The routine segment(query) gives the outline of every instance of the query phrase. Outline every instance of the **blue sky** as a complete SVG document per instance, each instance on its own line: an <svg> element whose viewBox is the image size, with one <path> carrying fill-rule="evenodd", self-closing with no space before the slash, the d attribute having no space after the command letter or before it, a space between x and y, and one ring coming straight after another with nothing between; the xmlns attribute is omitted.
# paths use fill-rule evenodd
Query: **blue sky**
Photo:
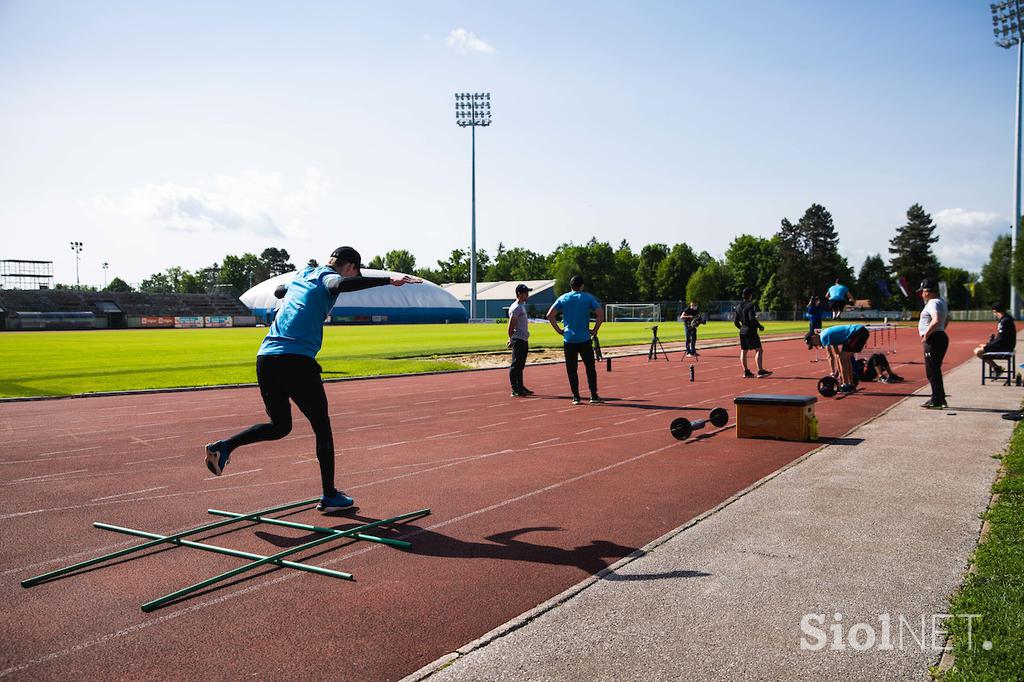
<svg viewBox="0 0 1024 682"><path fill-rule="evenodd" d="M134 282L173 265L197 269L230 254L283 246L297 264L349 243L369 257L403 247L428 266L469 242L469 132L454 125L453 92L491 91L495 124L477 134L478 246L493 253L498 241L547 253L564 241L682 242L720 256L737 234L771 235L785 216L795 221L813 201L833 213L843 251L858 269L866 254L883 253L911 203L920 202L939 224L937 252L944 263L979 270L996 235L1008 231L1011 210L1015 53L993 45L988 3L957 0L909 2L272 2L60 2L0 0L0 227L4 235L0 258L53 259L58 281L75 281L70 240L83 241L82 281L102 285L102 261L110 262L109 274Z"/></svg>

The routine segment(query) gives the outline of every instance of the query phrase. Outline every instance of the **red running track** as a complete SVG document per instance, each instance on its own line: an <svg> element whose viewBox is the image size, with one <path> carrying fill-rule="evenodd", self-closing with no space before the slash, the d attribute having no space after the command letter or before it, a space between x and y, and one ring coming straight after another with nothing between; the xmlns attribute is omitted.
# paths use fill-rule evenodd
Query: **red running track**
<svg viewBox="0 0 1024 682"><path fill-rule="evenodd" d="M248 676L367 680L399 678L535 606L714 506L816 447L808 443L738 440L733 428L700 431L687 443L672 440L667 426L674 417L702 418L716 405L734 415L733 396L748 392L813 394L827 363L813 364L800 341L766 343L766 363L776 374L765 380L740 379L735 346L704 351L694 384L676 352L670 362L622 357L598 377L608 405L571 407L562 364L526 368L534 399L510 399L506 373L497 370L328 384L341 486L357 499L358 513L325 519L310 508L287 518L341 528L429 506L434 514L390 533L415 543L410 552L367 543L329 544L295 559L354 573L356 583L285 569L260 569L145 615L140 604L236 566L245 561L188 548L168 548L24 590L18 581L141 541L90 527L95 520L164 534L214 521L206 508L245 512L318 495L319 482L311 432L301 417L289 438L237 450L221 478L210 477L200 456L205 442L234 432L263 417L259 394L253 388L0 404L0 486L0 565L5 585L0 676L22 679L238 678ZM837 437L901 399L925 383L915 331L902 329L894 365L909 381L898 385L872 384L844 400L821 400L816 407L823 437ZM205 536L213 543L266 555L312 538L304 531L242 523ZM993 325L957 323L952 329L947 368L964 362Z"/></svg>

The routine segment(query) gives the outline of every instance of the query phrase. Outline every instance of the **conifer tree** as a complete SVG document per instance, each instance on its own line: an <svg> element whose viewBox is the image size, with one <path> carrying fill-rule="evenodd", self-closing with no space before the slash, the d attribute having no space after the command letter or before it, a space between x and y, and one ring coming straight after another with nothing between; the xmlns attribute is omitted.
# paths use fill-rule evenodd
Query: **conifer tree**
<svg viewBox="0 0 1024 682"><path fill-rule="evenodd" d="M926 213L921 205L916 203L907 210L907 223L897 228L896 234L890 241L890 271L895 278L905 277L912 291L916 289L920 282L925 278L937 278L939 274L940 264L932 249L932 245L938 241L938 236L933 235L936 228L930 215Z"/></svg>

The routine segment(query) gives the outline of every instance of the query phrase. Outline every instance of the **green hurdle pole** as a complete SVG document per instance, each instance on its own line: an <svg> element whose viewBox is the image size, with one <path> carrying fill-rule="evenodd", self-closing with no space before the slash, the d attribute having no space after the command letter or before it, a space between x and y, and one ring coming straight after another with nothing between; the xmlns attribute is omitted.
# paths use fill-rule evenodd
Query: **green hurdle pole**
<svg viewBox="0 0 1024 682"><path fill-rule="evenodd" d="M338 531L303 544L225 572L214 577L181 589L159 598L143 604L141 608L145 612L149 612L181 597L219 582L269 563L273 563L282 558L343 537L351 537L362 531L367 529L400 521L430 515L430 509L423 509L417 511L366 524L346 531ZM228 519L228 523L239 519Z"/></svg>
<svg viewBox="0 0 1024 682"><path fill-rule="evenodd" d="M255 560L267 559L265 556L218 546L176 538L171 540L166 536L139 530L105 524L97 523L95 527L103 529L135 536L164 540L178 545L205 550L226 555ZM271 562L281 566L353 581L353 576L348 573L306 564L281 560Z"/></svg>
<svg viewBox="0 0 1024 682"><path fill-rule="evenodd" d="M305 524L275 518L261 517L254 517L252 521L321 533L336 534L342 532L338 529ZM406 541L391 539L361 533L354 535L356 539L388 545L404 549L411 548L411 543ZM219 516L234 517L241 516L237 513L213 509L207 509L208 513Z"/></svg>
<svg viewBox="0 0 1024 682"><path fill-rule="evenodd" d="M189 530L163 537L164 539L155 540L78 563L21 581L21 585L26 588L63 576L69 573L119 557L160 545L175 539L214 529L253 517L303 506L317 502L320 497L310 499L278 506L243 515L239 517L211 523Z"/></svg>

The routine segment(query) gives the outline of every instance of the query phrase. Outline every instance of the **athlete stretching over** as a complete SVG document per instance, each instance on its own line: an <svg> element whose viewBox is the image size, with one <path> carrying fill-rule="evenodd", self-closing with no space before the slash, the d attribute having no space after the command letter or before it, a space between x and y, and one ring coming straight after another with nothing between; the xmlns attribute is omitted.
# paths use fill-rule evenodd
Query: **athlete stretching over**
<svg viewBox="0 0 1024 682"><path fill-rule="evenodd" d="M316 452L321 474L323 495L317 507L317 511L328 512L348 508L354 504L353 499L336 489L334 481L335 453L326 397L321 380L321 366L314 360L322 345L324 322L339 294L389 284L396 286L423 281L413 277L363 277L360 273L360 254L351 247L343 246L333 252L326 266L305 268L287 285L278 286L274 296L285 299L257 354L256 370L260 390L270 422L255 425L225 440L206 445L206 465L213 474L219 476L228 463L232 451L241 446L263 441L281 439L290 432L292 425L291 400L310 422L316 436Z"/></svg>

